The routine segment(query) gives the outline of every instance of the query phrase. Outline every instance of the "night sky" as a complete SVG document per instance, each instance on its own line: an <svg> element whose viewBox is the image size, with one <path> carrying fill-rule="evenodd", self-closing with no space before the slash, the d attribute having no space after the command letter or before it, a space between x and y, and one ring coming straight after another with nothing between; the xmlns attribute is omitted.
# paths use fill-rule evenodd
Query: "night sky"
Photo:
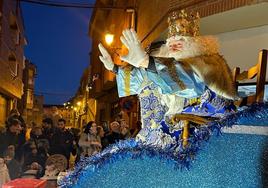
<svg viewBox="0 0 268 188"><path fill-rule="evenodd" d="M25 56L37 66L37 75L35 85L35 92L38 94L43 91L45 98L45 104L61 104L74 95L79 85L80 78L82 75L83 71L89 64L89 53L91 50L91 44L90 39L88 36L88 27L92 10L88 9L64 8L49 7L45 6L22 3L24 22L27 40L28 44L25 48ZM65 0L60 2L72 2L76 3L80 2L93 4L95 0Z"/></svg>

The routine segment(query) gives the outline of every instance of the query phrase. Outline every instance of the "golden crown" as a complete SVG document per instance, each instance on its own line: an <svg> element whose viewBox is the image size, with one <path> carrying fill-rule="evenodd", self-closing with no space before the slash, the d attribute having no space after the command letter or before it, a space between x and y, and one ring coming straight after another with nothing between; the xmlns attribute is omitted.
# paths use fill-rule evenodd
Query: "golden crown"
<svg viewBox="0 0 268 188"><path fill-rule="evenodd" d="M169 27L168 28L168 38L175 36L189 36L194 37L199 35L199 26L200 18L198 12L194 14L195 13L191 13L187 14L184 9L179 12L172 12L169 17L168 20Z"/></svg>

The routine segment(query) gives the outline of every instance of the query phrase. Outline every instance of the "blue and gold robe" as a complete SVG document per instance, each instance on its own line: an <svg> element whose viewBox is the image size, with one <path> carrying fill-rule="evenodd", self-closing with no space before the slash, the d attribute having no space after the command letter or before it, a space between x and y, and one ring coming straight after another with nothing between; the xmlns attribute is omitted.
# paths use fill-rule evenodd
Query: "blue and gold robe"
<svg viewBox="0 0 268 188"><path fill-rule="evenodd" d="M147 85L152 82L157 86L161 94L173 94L180 97L187 98L194 98L202 95L205 89L205 85L198 77L194 72L190 71L186 71L184 67L179 63L173 60L174 68L174 76L172 77L169 70L168 66L160 62L160 60L156 58L150 57L150 61L148 69L131 67L119 68L117 72L117 78L116 76L119 97L123 97L131 95L140 94L143 88ZM184 88L181 88L177 81L174 78L175 75L184 85Z"/></svg>
<svg viewBox="0 0 268 188"><path fill-rule="evenodd" d="M225 106L230 104L224 98L218 97L214 92L210 91L195 73L182 63L179 63L174 60L168 63L174 63L170 66L166 63L161 62L162 59L154 58L150 57L150 62L147 69L131 67L129 66L123 68L118 67L116 77L119 97L123 97L137 94L139 96L141 111L141 119L143 128L136 138L145 142L162 147L170 147L175 146L181 131L181 126L176 127L169 125L167 121L169 115L173 115L177 113L192 113L196 114L200 111L200 115L210 115L212 116L225 113L225 112L230 109ZM201 103L194 106L189 106L190 100L199 97L200 97ZM163 98L168 98L164 103ZM169 111L173 112L167 114Z"/></svg>

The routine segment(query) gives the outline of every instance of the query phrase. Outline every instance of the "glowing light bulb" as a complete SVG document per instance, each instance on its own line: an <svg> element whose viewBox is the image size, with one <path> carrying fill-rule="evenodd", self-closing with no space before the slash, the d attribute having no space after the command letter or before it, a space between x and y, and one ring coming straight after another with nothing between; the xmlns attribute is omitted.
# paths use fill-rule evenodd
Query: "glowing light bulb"
<svg viewBox="0 0 268 188"><path fill-rule="evenodd" d="M105 40L108 45L111 45L112 44L114 39L114 35L113 34L109 34L109 33L105 35Z"/></svg>

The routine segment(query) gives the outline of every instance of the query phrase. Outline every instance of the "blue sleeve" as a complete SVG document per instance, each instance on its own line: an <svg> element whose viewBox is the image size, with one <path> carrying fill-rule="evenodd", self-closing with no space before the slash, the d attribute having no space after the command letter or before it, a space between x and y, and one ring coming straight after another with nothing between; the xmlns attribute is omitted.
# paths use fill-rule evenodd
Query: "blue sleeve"
<svg viewBox="0 0 268 188"><path fill-rule="evenodd" d="M162 63L160 59L150 57L150 61L147 73L149 81L150 80L160 87L162 93L165 94L175 94L178 96L186 98L192 98L200 96L204 91L205 87L205 86L196 75L192 72L190 73L185 71L183 67L180 63L175 60L173 60L175 72L178 79L184 84L185 88L181 88L177 82L172 77L170 73L170 67L169 67L163 63Z"/></svg>
<svg viewBox="0 0 268 188"><path fill-rule="evenodd" d="M128 66L123 68L121 67L118 68L118 71L116 77L118 91L119 97L123 97L133 95L138 94L141 92L142 88L142 84L144 80L145 72L143 69L140 69L133 67Z"/></svg>

